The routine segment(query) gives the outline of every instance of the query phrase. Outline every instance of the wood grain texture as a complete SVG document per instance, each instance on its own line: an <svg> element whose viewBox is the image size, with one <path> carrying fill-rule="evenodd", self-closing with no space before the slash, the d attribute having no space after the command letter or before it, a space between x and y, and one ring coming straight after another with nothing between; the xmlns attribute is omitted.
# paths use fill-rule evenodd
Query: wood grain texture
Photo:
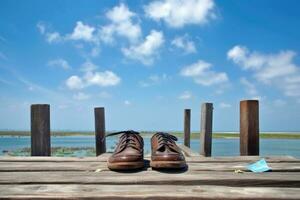
<svg viewBox="0 0 300 200"><path fill-rule="evenodd" d="M190 147L190 142L191 126L191 109L185 109L184 112L184 145L188 147Z"/></svg>
<svg viewBox="0 0 300 200"><path fill-rule="evenodd" d="M220 199L228 200L235 199L253 199L260 200L273 199L277 200L294 199L299 199L300 188L259 187L238 187L216 186L212 187L208 185L195 186L173 185L142 185L144 186L136 185L104 185L92 184L88 185L78 184L70 184L66 185L56 184L48 184L42 185L38 184L26 185L16 185L14 184L10 185L0 185L1 198L16 199L55 199L59 198L68 199L142 199Z"/></svg>
<svg viewBox="0 0 300 200"><path fill-rule="evenodd" d="M145 185L167 185L176 183L176 185L211 185L245 187L255 186L264 187L300 187L300 174L296 172L257 173L246 172L242 174L237 174L233 172L203 171L195 171L192 173L181 173L173 171L166 172L150 171L137 171L129 173L124 173L108 171L92 172L81 172L57 171L55 172L47 172L45 176L45 172L1 172L0 181L0 185L13 184L81 184L124 185L132 184Z"/></svg>
<svg viewBox="0 0 300 200"><path fill-rule="evenodd" d="M95 134L96 150L96 154L97 156L102 154L106 152L106 146L105 129L105 110L103 107L99 107L94 109L95 121Z"/></svg>
<svg viewBox="0 0 300 200"><path fill-rule="evenodd" d="M259 104L257 100L245 100L240 102L240 155L259 155Z"/></svg>
<svg viewBox="0 0 300 200"><path fill-rule="evenodd" d="M213 114L213 104L211 103L203 103L201 107L201 131L200 135L201 147L200 154L203 156L211 156L212 140L212 132Z"/></svg>
<svg viewBox="0 0 300 200"><path fill-rule="evenodd" d="M0 199L297 199L300 195L300 160L289 156L277 156L265 157L269 165L273 170L272 172L262 173L254 173L247 171L246 166L250 163L258 160L262 157L254 156L222 157L212 157L190 156L186 156L188 168L183 170L166 170L160 171L149 168L149 162L147 162L147 167L138 171L120 172L110 171L107 167L106 161L110 154L105 153L98 157L80 158L48 157L0 157ZM233 173L237 169L243 170L243 173ZM149 159L148 155L145 159Z"/></svg>
<svg viewBox="0 0 300 200"><path fill-rule="evenodd" d="M31 105L31 155L34 156L50 156L51 154L50 130L50 105L46 104L34 104L36 105Z"/></svg>

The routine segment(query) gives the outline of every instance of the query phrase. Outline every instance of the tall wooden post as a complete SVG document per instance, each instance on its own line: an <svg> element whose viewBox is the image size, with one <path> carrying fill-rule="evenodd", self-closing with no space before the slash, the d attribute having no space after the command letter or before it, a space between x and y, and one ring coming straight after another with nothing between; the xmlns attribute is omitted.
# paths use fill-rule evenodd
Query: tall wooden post
<svg viewBox="0 0 300 200"><path fill-rule="evenodd" d="M200 132L201 147L200 154L207 157L211 156L212 140L212 132L213 114L213 104L211 103L203 103L201 107L201 134Z"/></svg>
<svg viewBox="0 0 300 200"><path fill-rule="evenodd" d="M105 111L104 107L99 107L94 109L95 121L95 131L96 149L96 156L100 155L101 154L106 152L106 147L105 130Z"/></svg>
<svg viewBox="0 0 300 200"><path fill-rule="evenodd" d="M245 100L240 102L240 155L259 155L259 104L258 100Z"/></svg>
<svg viewBox="0 0 300 200"><path fill-rule="evenodd" d="M191 114L191 110L189 109L185 109L184 112L184 145L188 147L190 147L190 137L191 131L190 124Z"/></svg>
<svg viewBox="0 0 300 200"><path fill-rule="evenodd" d="M31 105L31 156L51 156L51 152L50 131L50 105L46 104L34 104L36 105Z"/></svg>

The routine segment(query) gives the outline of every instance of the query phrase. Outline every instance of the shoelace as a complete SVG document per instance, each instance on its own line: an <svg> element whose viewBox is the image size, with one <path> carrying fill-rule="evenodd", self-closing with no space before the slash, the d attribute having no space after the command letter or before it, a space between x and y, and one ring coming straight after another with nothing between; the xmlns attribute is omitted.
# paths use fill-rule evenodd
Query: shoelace
<svg viewBox="0 0 300 200"><path fill-rule="evenodd" d="M106 135L105 137L116 136L114 135L124 134L120 137L119 142L119 144L118 144L120 151L124 150L127 147L131 147L137 150L140 150L137 146L136 140L142 143L142 141L138 138L139 132L138 132L131 130L127 130L129 131L124 131L114 132Z"/></svg>
<svg viewBox="0 0 300 200"><path fill-rule="evenodd" d="M175 141L179 140L177 138L177 137L172 135L168 133L163 132L160 132L156 133L156 134L158 138L158 145L159 143L158 149L159 149L165 145L169 147L175 151L177 152L177 147L176 149Z"/></svg>

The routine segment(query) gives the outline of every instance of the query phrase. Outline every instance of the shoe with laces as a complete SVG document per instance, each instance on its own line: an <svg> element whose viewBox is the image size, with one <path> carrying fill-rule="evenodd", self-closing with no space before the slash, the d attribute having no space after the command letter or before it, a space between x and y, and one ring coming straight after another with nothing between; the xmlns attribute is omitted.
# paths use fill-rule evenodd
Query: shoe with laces
<svg viewBox="0 0 300 200"><path fill-rule="evenodd" d="M180 148L176 145L175 141L177 141L176 137L170 134L162 132L157 132L159 133L154 134L151 139L151 147L152 151L151 158L150 166L153 168L157 168L172 169L184 168L186 167L186 163L184 155L182 153Z"/></svg>
<svg viewBox="0 0 300 200"><path fill-rule="evenodd" d="M112 136L114 135L123 134L119 137L119 141L113 153L109 158L107 164L109 169L114 170L122 170L139 169L144 167L143 147L144 145L143 139L139 134L139 132L136 132L131 130L129 131L123 131L109 134L106 136Z"/></svg>

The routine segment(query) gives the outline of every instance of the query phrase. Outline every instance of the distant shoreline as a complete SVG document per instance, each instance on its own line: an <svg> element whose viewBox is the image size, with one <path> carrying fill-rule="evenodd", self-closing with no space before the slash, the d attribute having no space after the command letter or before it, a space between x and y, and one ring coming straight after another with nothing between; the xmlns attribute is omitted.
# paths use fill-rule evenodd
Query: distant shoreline
<svg viewBox="0 0 300 200"><path fill-rule="evenodd" d="M261 132L260 134L260 138L273 139L300 139L300 132ZM90 131L52 131L50 136L94 136L94 132ZM239 138L239 133L235 132L217 132L213 133L213 138L231 139L235 138ZM0 136L30 136L30 132L28 131L0 131ZM156 132L152 131L141 131L141 135L145 137L149 137ZM180 138L182 138L183 134L182 132L176 131L170 131L172 134ZM198 139L199 137L199 132L192 132L191 137L191 139Z"/></svg>

